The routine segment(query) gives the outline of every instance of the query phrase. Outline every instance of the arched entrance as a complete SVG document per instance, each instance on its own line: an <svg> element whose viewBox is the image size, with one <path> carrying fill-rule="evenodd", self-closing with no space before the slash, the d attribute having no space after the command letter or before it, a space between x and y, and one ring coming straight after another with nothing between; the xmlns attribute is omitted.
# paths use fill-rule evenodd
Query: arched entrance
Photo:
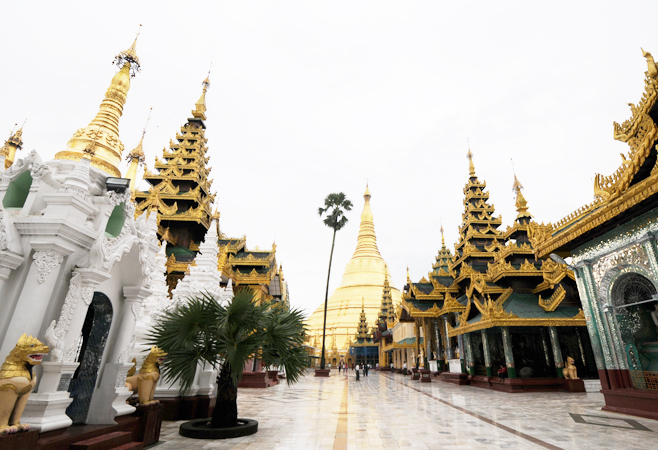
<svg viewBox="0 0 658 450"><path fill-rule="evenodd" d="M619 332L626 355L630 371L645 371L658 372L658 326L652 316L658 316L655 308L658 303L656 296L656 288L650 280L638 273L630 272L622 275L615 281L611 291L611 299L614 306L615 316Z"/></svg>
<svg viewBox="0 0 658 450"><path fill-rule="evenodd" d="M103 293L95 292L87 313L82 330L82 342L77 360L80 364L75 373L68 389L74 401L68 406L66 413L72 420L74 424L85 424L103 354L112 321L113 310L109 298Z"/></svg>

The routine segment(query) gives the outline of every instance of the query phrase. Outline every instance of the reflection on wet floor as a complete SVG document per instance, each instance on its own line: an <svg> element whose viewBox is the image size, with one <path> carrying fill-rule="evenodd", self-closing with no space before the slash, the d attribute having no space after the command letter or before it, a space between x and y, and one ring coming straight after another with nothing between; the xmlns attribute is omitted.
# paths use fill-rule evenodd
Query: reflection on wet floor
<svg viewBox="0 0 658 450"><path fill-rule="evenodd" d="M422 383L397 374L372 372L357 382L352 371L347 375L332 371L331 378L314 378L311 372L297 384L289 387L285 383L266 389L240 389L238 397L240 416L259 420L259 431L255 435L232 440L200 441L184 438L178 435L179 422L165 422L158 450L267 448L272 449L518 449L652 449L658 441L658 422L651 420L601 411L603 396L597 393L535 393L507 394L466 386L457 386L436 380L431 383Z"/></svg>

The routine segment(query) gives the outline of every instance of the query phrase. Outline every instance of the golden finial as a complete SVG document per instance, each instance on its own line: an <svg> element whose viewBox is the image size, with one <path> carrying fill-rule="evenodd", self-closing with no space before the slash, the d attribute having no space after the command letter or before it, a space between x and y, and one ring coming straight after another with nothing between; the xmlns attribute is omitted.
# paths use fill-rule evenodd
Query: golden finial
<svg viewBox="0 0 658 450"><path fill-rule="evenodd" d="M364 311L364 297L362 297L362 314Z"/></svg>
<svg viewBox="0 0 658 450"><path fill-rule="evenodd" d="M149 113L139 144L129 154L125 159L130 162L135 159L138 159L139 164L143 164L145 160L145 155L143 151L143 140L145 136L147 129L148 123L149 123L152 111L152 108L150 108Z"/></svg>
<svg viewBox="0 0 658 450"><path fill-rule="evenodd" d="M469 146L468 154L467 152L467 157L469 161L469 173L470 177L474 177L475 175L475 170L472 158L474 158Z"/></svg>
<svg viewBox="0 0 658 450"><path fill-rule="evenodd" d="M140 34L142 25L139 25L139 30L131 46L127 50L120 52L117 56L116 54L114 62L118 67L123 67L126 63L130 63L131 73L131 77L134 77L136 72L139 72L141 67L140 66L139 59L136 53L136 43L138 38Z"/></svg>
<svg viewBox="0 0 658 450"><path fill-rule="evenodd" d="M368 183L367 181L366 190L364 194L364 198L367 202L371 197L371 193L370 195Z"/></svg>
<svg viewBox="0 0 658 450"><path fill-rule="evenodd" d="M411 281L409 272L409 268L407 265L407 284L411 284Z"/></svg>
<svg viewBox="0 0 658 450"><path fill-rule="evenodd" d="M442 240L442 246L445 247L444 230L443 225L442 227L442 223L440 229Z"/></svg>
<svg viewBox="0 0 658 450"><path fill-rule="evenodd" d="M4 165L4 170L8 169L13 163L15 158L16 151L21 150L23 145L22 136L22 130L25 123L27 119L25 119L22 126L16 131L14 131L17 124L15 124L14 129L10 133L9 137L2 147L0 147L0 155L5 156Z"/></svg>
<svg viewBox="0 0 658 450"><path fill-rule="evenodd" d="M209 78L210 70L206 79L202 83L203 88L201 97L199 99L195 104L195 108L192 112L193 117L197 119L205 120L206 118L205 112L207 110L205 97L210 84Z"/></svg>
<svg viewBox="0 0 658 450"><path fill-rule="evenodd" d="M211 222L213 220L219 220L220 216L217 205L216 207L215 205L215 209L210 218Z"/></svg>

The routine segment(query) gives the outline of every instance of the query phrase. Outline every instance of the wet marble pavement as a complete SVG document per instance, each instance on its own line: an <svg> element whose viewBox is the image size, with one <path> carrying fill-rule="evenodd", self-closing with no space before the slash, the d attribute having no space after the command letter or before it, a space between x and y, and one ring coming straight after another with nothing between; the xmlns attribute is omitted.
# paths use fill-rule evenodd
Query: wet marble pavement
<svg viewBox="0 0 658 450"><path fill-rule="evenodd" d="M179 422L164 422L157 450L218 449L399 449L611 449L658 449L658 421L644 419L601 411L603 396L597 393L545 393L507 394L466 386L458 386L434 380L430 383L421 383L397 374L372 372L357 382L352 371L347 375L332 371L330 378L316 378L310 373L298 383L290 387L284 384L267 389L240 389L238 397L239 416L259 420L259 431L256 435L230 440L192 440L178 435Z"/></svg>

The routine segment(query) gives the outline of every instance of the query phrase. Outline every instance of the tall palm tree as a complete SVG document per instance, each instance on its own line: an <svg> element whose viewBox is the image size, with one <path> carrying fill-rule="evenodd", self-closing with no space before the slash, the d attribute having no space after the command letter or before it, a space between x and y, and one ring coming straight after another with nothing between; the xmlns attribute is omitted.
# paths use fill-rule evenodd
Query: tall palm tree
<svg viewBox="0 0 658 450"><path fill-rule="evenodd" d="M307 354L303 345L306 333L303 314L298 309L287 309L279 305L257 304L253 301L253 293L246 289L237 291L233 299L225 305L218 303L212 296L205 294L190 299L174 311L164 312L150 334L150 342L168 354L161 367L164 379L169 382L180 381L183 395L193 383L197 366L202 362L219 369L217 402L209 425L213 428L235 427L238 423L237 396L237 385L242 376L244 366L250 357L262 349L269 361L275 361L284 367L288 385L298 381L306 366Z"/></svg>
<svg viewBox="0 0 658 450"><path fill-rule="evenodd" d="M326 327L328 296L330 274L335 241L336 232L344 227L348 221L343 212L352 210L352 205L351 201L347 199L343 192L330 194L325 198L324 207L319 207L319 213L320 217L326 214L323 222L327 226L333 229L333 235L330 257L325 297L322 344L321 363L321 369L325 370L325 349Z"/></svg>

